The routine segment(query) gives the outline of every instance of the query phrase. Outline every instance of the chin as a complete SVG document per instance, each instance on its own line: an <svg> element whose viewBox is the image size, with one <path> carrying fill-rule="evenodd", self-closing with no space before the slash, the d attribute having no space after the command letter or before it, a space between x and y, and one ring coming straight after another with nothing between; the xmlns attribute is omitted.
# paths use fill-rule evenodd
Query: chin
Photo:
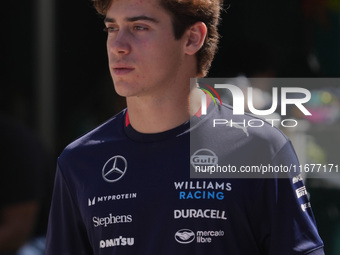
<svg viewBox="0 0 340 255"><path fill-rule="evenodd" d="M136 93L133 89L129 89L128 86L124 86L116 85L114 87L116 92L119 96L126 97L131 97L136 95Z"/></svg>

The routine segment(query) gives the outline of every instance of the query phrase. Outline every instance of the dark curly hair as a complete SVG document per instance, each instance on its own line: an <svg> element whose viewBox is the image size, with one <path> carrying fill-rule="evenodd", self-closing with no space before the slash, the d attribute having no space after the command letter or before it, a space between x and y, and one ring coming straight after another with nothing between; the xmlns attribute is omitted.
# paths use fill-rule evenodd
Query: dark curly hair
<svg viewBox="0 0 340 255"><path fill-rule="evenodd" d="M159 0L162 7L171 14L174 34L176 39L180 39L188 28L195 23L199 21L204 22L207 27L207 35L204 43L200 50L196 53L197 61L197 74L200 78L206 76L210 67L215 54L216 53L219 39L218 26L220 18L220 14L223 4L223 0ZM105 16L108 9L115 0L93 0L94 6L98 13Z"/></svg>

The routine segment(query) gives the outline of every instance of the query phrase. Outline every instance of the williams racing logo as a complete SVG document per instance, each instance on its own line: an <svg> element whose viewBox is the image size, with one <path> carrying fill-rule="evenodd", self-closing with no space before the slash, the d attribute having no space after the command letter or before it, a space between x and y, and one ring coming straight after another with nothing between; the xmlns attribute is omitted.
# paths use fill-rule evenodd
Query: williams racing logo
<svg viewBox="0 0 340 255"><path fill-rule="evenodd" d="M208 200L210 199L223 200L225 195L226 190L228 192L232 191L232 184L228 182L206 181L179 181L174 183L174 187L178 192L178 196L180 200Z"/></svg>

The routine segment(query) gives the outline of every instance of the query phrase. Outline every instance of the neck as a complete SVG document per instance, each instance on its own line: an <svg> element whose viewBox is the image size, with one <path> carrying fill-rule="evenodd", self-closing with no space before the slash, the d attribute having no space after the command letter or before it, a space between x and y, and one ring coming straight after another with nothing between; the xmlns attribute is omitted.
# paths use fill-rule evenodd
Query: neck
<svg viewBox="0 0 340 255"><path fill-rule="evenodd" d="M159 97L150 96L144 97L127 97L127 103L129 114L130 123L135 130L142 133L160 133L174 128L188 121L200 108L200 98L201 100L200 90L193 88L196 87L196 82L189 87L189 84L185 84L186 89L183 89L180 93L175 90L171 95L169 90L167 96Z"/></svg>

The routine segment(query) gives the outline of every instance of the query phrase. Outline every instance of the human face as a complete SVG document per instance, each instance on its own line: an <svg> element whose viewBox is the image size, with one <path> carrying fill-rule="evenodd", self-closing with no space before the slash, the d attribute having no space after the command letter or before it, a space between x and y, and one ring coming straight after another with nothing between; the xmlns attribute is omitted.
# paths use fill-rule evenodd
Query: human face
<svg viewBox="0 0 340 255"><path fill-rule="evenodd" d="M127 97L152 95L157 96L162 94L166 95L169 89L175 89L170 85L175 83L180 72L184 56L184 40L176 40L173 33L171 18L167 11L157 2L160 0L115 0L108 10L105 19L105 25L108 32L107 45L110 72L113 79L116 91L119 95Z"/></svg>

